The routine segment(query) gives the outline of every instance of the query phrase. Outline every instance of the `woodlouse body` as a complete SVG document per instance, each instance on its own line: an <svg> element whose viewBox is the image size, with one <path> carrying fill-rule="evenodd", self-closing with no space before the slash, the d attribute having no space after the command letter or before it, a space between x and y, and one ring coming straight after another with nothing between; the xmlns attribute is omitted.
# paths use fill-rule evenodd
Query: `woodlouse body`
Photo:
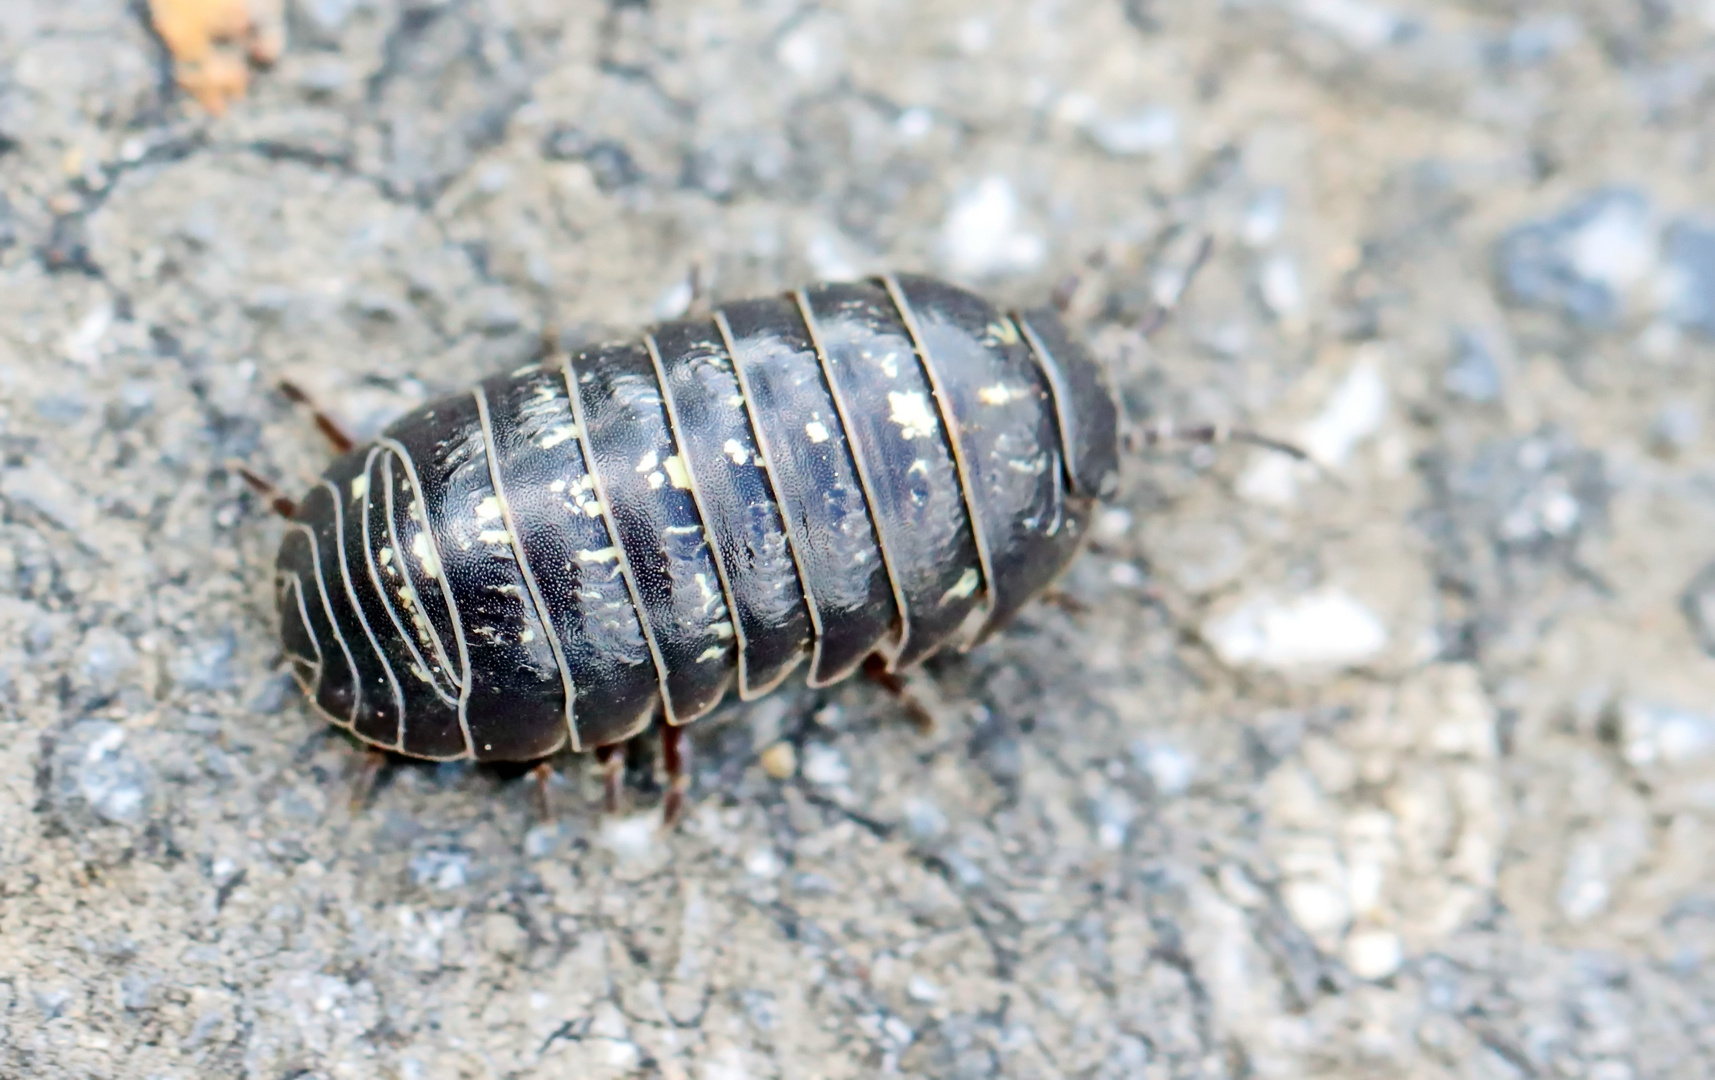
<svg viewBox="0 0 1715 1080"><path fill-rule="evenodd" d="M279 554L277 583L284 646L304 691L329 720L374 746L425 759L534 760L561 750L608 747L639 733L656 714L679 726L707 713L731 688L747 699L768 692L805 661L812 686L839 681L876 654L894 671L994 630L1055 578L1075 554L1092 501L1111 492L1117 469L1116 407L1096 365L1047 308L1006 316L974 295L925 277L898 276L725 305L706 317L664 323L636 341L590 347L553 364L490 377L470 391L422 406L335 462L293 516Z"/></svg>

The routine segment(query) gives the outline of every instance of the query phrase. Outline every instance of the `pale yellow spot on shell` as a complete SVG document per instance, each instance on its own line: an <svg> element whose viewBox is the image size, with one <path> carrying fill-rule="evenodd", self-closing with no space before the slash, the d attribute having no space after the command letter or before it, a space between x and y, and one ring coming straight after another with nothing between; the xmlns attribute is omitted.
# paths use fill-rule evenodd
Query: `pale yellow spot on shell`
<svg viewBox="0 0 1715 1080"><path fill-rule="evenodd" d="M510 544L511 536L507 529L490 529L481 531L478 535L478 542L489 544Z"/></svg>
<svg viewBox="0 0 1715 1080"><path fill-rule="evenodd" d="M599 503L592 500L583 505L583 509L587 516L593 518L602 516L602 512Z"/></svg>
<svg viewBox="0 0 1715 1080"><path fill-rule="evenodd" d="M576 425L565 425L550 430L543 436L539 444L541 449L551 449L578 436L578 429Z"/></svg>
<svg viewBox="0 0 1715 1080"><path fill-rule="evenodd" d="M954 600L967 598L973 594L981 580L979 572L974 568L967 568L956 583L944 593L939 604L944 605Z"/></svg>
<svg viewBox="0 0 1715 1080"><path fill-rule="evenodd" d="M924 395L918 392L889 392L888 397L891 410L889 419L900 427L900 436L908 441L921 437L931 436L937 429L937 422Z"/></svg>
<svg viewBox="0 0 1715 1080"><path fill-rule="evenodd" d="M640 474L648 472L655 469L659 463L659 459L657 451L651 449L641 458L634 471Z"/></svg>
<svg viewBox="0 0 1715 1080"><path fill-rule="evenodd" d="M532 642L535 638L534 629L526 628L521 631L520 637L520 641L525 644Z"/></svg>
<svg viewBox="0 0 1715 1080"><path fill-rule="evenodd" d="M596 563L614 561L618 559L620 553L618 546L610 546L605 548L592 550L587 549L577 552L577 559L581 562L592 562Z"/></svg>
<svg viewBox="0 0 1715 1080"><path fill-rule="evenodd" d="M1020 339L1019 331L1010 319L1004 319L992 324L988 328L991 335L999 344L1010 345L1017 343Z"/></svg>
<svg viewBox="0 0 1715 1080"><path fill-rule="evenodd" d="M650 472L646 479L651 490L657 490L665 483L666 479L665 475L661 471Z"/></svg>
<svg viewBox="0 0 1715 1080"><path fill-rule="evenodd" d="M726 655L727 649L723 646L711 646L700 654L697 659L698 664L722 658Z"/></svg>
<svg viewBox="0 0 1715 1080"><path fill-rule="evenodd" d="M412 546L413 555L419 560L424 574L431 578L438 578L440 574L438 561L426 534L420 532L413 537Z"/></svg>
<svg viewBox="0 0 1715 1080"><path fill-rule="evenodd" d="M1024 391L1012 388L1003 383L981 388L978 392L978 400L983 404L993 406L1003 406L1015 400L1023 400L1026 395Z"/></svg>
<svg viewBox="0 0 1715 1080"><path fill-rule="evenodd" d="M353 478L350 483L351 497L353 502L361 501L368 492L368 475L366 473Z"/></svg>
<svg viewBox="0 0 1715 1080"><path fill-rule="evenodd" d="M734 633L734 629L732 623L723 621L712 624L710 628L717 638L724 640L730 639Z"/></svg>
<svg viewBox="0 0 1715 1080"><path fill-rule="evenodd" d="M478 504L475 509L476 518L480 521L494 520L502 516L502 510L498 498L492 495L483 498Z"/></svg>
<svg viewBox="0 0 1715 1080"><path fill-rule="evenodd" d="M748 459L748 454L744 447L735 439L728 439L723 445L723 452L732 460L735 465L744 465Z"/></svg>
<svg viewBox="0 0 1715 1080"><path fill-rule="evenodd" d="M562 478L552 482L550 486L550 490L556 493L564 492L567 486L567 482Z"/></svg>
<svg viewBox="0 0 1715 1080"><path fill-rule="evenodd" d="M663 464L665 470L674 487L686 490L690 489L691 485L689 473L683 460L679 455L672 455L667 458Z"/></svg>
<svg viewBox="0 0 1715 1080"><path fill-rule="evenodd" d="M828 429L820 422L812 420L805 425L805 433L813 443L821 443L826 441L829 437Z"/></svg>
<svg viewBox="0 0 1715 1080"><path fill-rule="evenodd" d="M389 546L383 546L379 551L378 556L380 563L384 566L389 566L394 555L394 550Z"/></svg>

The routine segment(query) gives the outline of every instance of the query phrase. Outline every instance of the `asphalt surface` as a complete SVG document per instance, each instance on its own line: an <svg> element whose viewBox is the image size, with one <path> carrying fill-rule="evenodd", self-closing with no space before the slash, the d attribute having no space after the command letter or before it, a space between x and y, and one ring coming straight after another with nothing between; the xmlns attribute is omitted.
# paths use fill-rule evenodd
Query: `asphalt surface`
<svg viewBox="0 0 1715 1080"><path fill-rule="evenodd" d="M868 1077L1700 1077L1715 1074L1715 702L1715 346L1715 8L1689 0L1374 4L1361 0L772 3L288 0L283 56L219 119L183 96L140 5L110 0L14 0L0 12L0 1076L17 1078ZM546 333L571 345L681 311L695 266L718 299L894 267L942 274L1009 302L1038 300L1082 268L1072 310L1113 372L1131 419L1236 422L1304 446L1316 465L1248 447L1137 452L1057 603L918 679L941 719L922 735L872 686L788 692L697 725L692 810L679 833L657 834L659 788L640 759L629 814L604 821L588 761L562 761L553 824L538 824L525 777L471 766L394 767L360 813L345 806L359 754L312 716L278 665L270 569L281 526L226 465L234 458L299 490L329 459L313 425L274 388L290 378L365 436L413 405L535 355ZM1179 297L1203 236L1213 255Z"/></svg>

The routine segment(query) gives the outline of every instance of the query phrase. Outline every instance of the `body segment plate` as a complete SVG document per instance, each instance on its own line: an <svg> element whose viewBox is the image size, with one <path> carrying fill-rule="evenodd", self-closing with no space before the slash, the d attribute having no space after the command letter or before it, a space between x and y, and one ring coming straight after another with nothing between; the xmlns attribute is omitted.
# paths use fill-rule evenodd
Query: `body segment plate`
<svg viewBox="0 0 1715 1080"><path fill-rule="evenodd" d="M902 632L889 667L904 669L922 660L956 635L969 614L983 603L980 561L962 493L959 473L933 393L908 330L888 293L872 283L822 285L798 295L856 460L901 618Z"/></svg>
<svg viewBox="0 0 1715 1080"><path fill-rule="evenodd" d="M685 464L672 438L652 360L644 345L627 343L586 350L569 359L566 370L580 432L602 506L624 556L660 672L666 719L680 725L701 716L718 703L730 682L734 661L734 632L719 577L689 485Z"/></svg>
<svg viewBox="0 0 1715 1080"><path fill-rule="evenodd" d="M897 609L852 455L807 328L795 304L781 300L759 300L725 305L716 313L754 422L758 443L782 514L811 612L815 636L809 683L823 686L849 675L871 652L884 647L895 633Z"/></svg>
<svg viewBox="0 0 1715 1080"><path fill-rule="evenodd" d="M932 279L904 275L887 282L918 337L939 399L957 442L968 500L981 538L990 603L984 633L1006 623L1022 605L1054 579L1074 554L1080 538L1079 519L1065 499L1060 451L1048 387L1014 324L978 297Z"/></svg>
<svg viewBox="0 0 1715 1080"><path fill-rule="evenodd" d="M809 614L780 511L760 455L744 396L717 324L711 319L669 323L654 330L653 349L669 415L712 546L733 613L739 646L739 685L741 696L749 700L775 687L808 655L813 634Z"/></svg>
<svg viewBox="0 0 1715 1080"><path fill-rule="evenodd" d="M420 495L452 606L451 613L467 661L461 708L473 755L479 760L531 760L552 753L568 740L562 679L545 629L538 616L514 554L512 537L493 487L478 403L473 393L448 398L399 421L386 432L410 458L421 486Z"/></svg>
<svg viewBox="0 0 1715 1080"><path fill-rule="evenodd" d="M560 661L569 674L574 696L571 714L578 749L588 749L625 739L650 721L660 695L658 674L585 461L564 379L559 372L533 368L484 381L494 453L504 494L544 616L557 640Z"/></svg>

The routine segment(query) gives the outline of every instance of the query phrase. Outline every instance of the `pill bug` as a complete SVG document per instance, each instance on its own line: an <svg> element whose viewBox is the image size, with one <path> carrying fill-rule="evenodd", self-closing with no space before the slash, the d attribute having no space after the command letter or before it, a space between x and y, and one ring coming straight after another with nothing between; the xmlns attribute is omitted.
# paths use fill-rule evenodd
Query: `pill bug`
<svg viewBox="0 0 1715 1080"><path fill-rule="evenodd" d="M1117 487L1118 412L1101 370L1049 306L1006 314L971 293L928 277L897 275L721 305L704 316L662 323L633 340L602 344L493 377L405 414L378 437L341 455L300 503L275 502L290 516L276 564L283 650L307 698L326 719L375 749L426 760L535 761L566 749L598 752L616 789L620 746L660 719L671 819L684 799L679 730L732 693L749 700L767 693L802 666L809 686L826 686L865 668L886 678L948 647L966 648L1005 624L1059 575L1077 552L1092 505Z"/></svg>

